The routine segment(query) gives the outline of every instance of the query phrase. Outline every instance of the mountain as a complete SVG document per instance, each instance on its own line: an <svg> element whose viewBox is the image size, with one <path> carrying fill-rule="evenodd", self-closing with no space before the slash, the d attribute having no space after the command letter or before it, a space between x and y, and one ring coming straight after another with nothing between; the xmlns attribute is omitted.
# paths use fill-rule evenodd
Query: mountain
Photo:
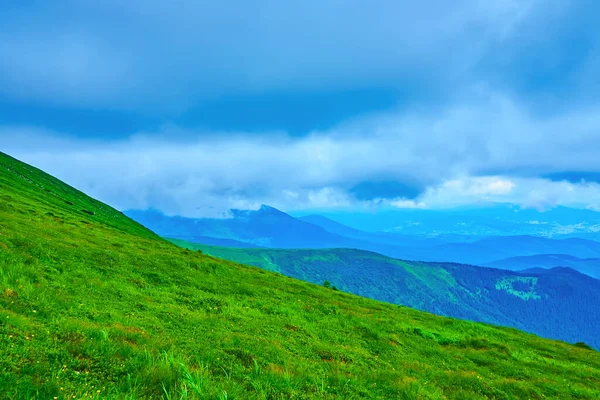
<svg viewBox="0 0 600 400"><path fill-rule="evenodd" d="M485 265L494 268L498 268L517 271L524 270L530 270L534 268L541 268L546 269L556 267L567 267L596 278L600 279L600 258L592 258L584 259L563 254L542 254L531 256L513 257L496 261Z"/></svg>
<svg viewBox="0 0 600 400"><path fill-rule="evenodd" d="M404 209L392 208L375 213L367 212L358 213L326 212L321 215L350 227L369 232L390 232L413 236L421 236L442 238L449 235L470 236L480 237L485 236L542 236L560 239L575 237L593 240L600 240L600 212L586 209L575 209L564 207L557 207L547 210L527 209L505 204L488 203L478 207L465 207L446 210L412 209Z"/></svg>
<svg viewBox="0 0 600 400"><path fill-rule="evenodd" d="M320 215L307 215L309 216L298 217L299 220L319 226L329 232L345 237L369 243L373 245L377 244L408 247L430 247L456 241L460 242L464 241L464 238L457 239L447 238L431 238L427 237L406 235L394 233L378 232L367 232L352 228Z"/></svg>
<svg viewBox="0 0 600 400"><path fill-rule="evenodd" d="M529 256L554 253L565 254L581 258L595 258L600 257L600 242L590 240L574 238L566 239L551 239L542 237L526 236L502 236L485 238L469 243L450 243L429 248L424 252L413 252L413 259L428 261L447 261L480 265L486 265L507 258L521 256Z"/></svg>
<svg viewBox="0 0 600 400"><path fill-rule="evenodd" d="M424 261L449 262L478 265L488 265L497 261L510 258L554 253L558 253L580 258L600 258L600 242L578 238L558 239L525 235L513 236L497 236L478 238L460 236L456 237L447 236L432 238L391 233L364 232L344 225L324 217L314 215L296 218L269 206L262 206L259 210L251 211L233 210L231 218L223 219L196 219L166 216L157 211L126 211L127 215L162 236L202 244L244 248L252 247L285 248L352 248L371 251L395 258ZM580 271L585 273L590 270L586 268Z"/></svg>
<svg viewBox="0 0 600 400"><path fill-rule="evenodd" d="M375 232L367 232L352 228L330 219L319 215L310 215L298 218L304 221L312 223L338 235L361 240L365 243L372 244L360 248L375 251L376 244L386 244L392 247L378 247L388 256L428 261L447 261L483 265L495 265L499 267L506 264L493 264L493 262L516 257L535 256L559 252L574 258L587 258L600 257L600 242L593 240L577 238L565 238L559 239L527 235L493 236L479 238L463 236L454 237L449 235L438 236L431 238L393 233ZM548 264L544 267L569 266L576 264ZM588 273L590 268L582 268L581 272Z"/></svg>
<svg viewBox="0 0 600 400"><path fill-rule="evenodd" d="M352 228L320 215L309 215L300 217L296 219L319 226L328 231L342 236L353 238L360 238L369 237L369 233L361 231L357 229Z"/></svg>
<svg viewBox="0 0 600 400"><path fill-rule="evenodd" d="M341 290L378 300L411 307L442 315L515 327L547 337L571 341L583 340L600 349L600 335L597 329L600 324L600 315L596 312L600 305L600 280L594 279L570 269L554 269L524 273L458 264L413 262L397 260L375 253L351 249L301 250L263 249L236 249L205 246L177 241L173 241L179 245L219 257L255 266L314 283L329 282Z"/></svg>
<svg viewBox="0 0 600 400"><path fill-rule="evenodd" d="M355 244L352 240L329 232L318 226L297 219L272 207L264 205L257 211L233 210L231 218L218 219L214 218L207 218L195 219L176 216L170 217L154 210L131 210L124 212L130 217L164 237L170 237L195 242L205 242L206 238L234 240L239 246L248 247L262 246L287 248L294 247L310 248L351 246Z"/></svg>
<svg viewBox="0 0 600 400"><path fill-rule="evenodd" d="M403 242L401 238L395 238L396 244L389 244L387 239L377 243L377 234L363 233L358 232L354 237L346 237L330 231L320 226L291 216L277 209L264 205L259 210L231 210L231 218L188 218L177 216L167 216L155 210L127 210L125 214L163 237L177 239L197 243L215 245L217 241L233 241L230 247L243 248L259 247L278 248L356 248L379 252L396 256L405 254L410 249L413 242L423 242L420 238ZM433 240L429 245L440 243Z"/></svg>
<svg viewBox="0 0 600 400"><path fill-rule="evenodd" d="M574 345L537 337L517 330L445 318L332 290L174 246L122 214L34 168L0 153L0 394L7 399L97 398L116 399L163 399L366 398L515 398L532 397L597 399L600 395L600 354L581 344Z"/></svg>

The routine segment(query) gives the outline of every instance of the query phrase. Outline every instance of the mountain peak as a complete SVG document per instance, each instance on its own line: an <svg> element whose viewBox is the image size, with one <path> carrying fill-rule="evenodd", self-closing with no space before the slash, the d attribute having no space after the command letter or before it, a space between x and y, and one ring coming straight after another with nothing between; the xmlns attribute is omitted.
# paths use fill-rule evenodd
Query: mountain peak
<svg viewBox="0 0 600 400"><path fill-rule="evenodd" d="M269 213L280 213L285 214L285 213L271 206L264 204L263 203L257 211L261 212L262 213L268 212Z"/></svg>
<svg viewBox="0 0 600 400"><path fill-rule="evenodd" d="M263 218L267 216L272 216L282 218L288 217L293 218L284 212L277 209L267 205L263 204L256 210L250 210L232 209L230 210L233 218L247 218L258 217Z"/></svg>

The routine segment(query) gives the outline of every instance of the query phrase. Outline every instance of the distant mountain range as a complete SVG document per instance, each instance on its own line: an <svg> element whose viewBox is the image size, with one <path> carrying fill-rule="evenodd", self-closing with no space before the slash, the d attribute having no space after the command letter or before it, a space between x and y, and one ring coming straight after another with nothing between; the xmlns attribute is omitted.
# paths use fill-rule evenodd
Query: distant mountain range
<svg viewBox="0 0 600 400"><path fill-rule="evenodd" d="M557 266L568 267L596 278L600 279L600 258L590 258L584 259L563 254L541 254L541 255L513 257L486 264L486 266L496 268L518 271L529 270L537 268L551 268Z"/></svg>
<svg viewBox="0 0 600 400"><path fill-rule="evenodd" d="M343 237L361 241L396 246L406 246L429 247L444 244L450 242L466 242L474 240L470 237L456 236L437 237L439 238L383 232L368 232L349 227L326 217L318 215L307 215L296 219L319 226L327 231Z"/></svg>
<svg viewBox="0 0 600 400"><path fill-rule="evenodd" d="M597 328L600 324L600 281L567 268L540 269L535 271L518 272L448 263L433 263L402 261L371 252L352 249L302 249L298 250L276 249L239 249L208 246L173 240L177 245L219 257L281 273L288 276L319 284L326 282L344 291L375 299L452 317L510 326L548 337L574 341L577 337L600 349L600 335Z"/></svg>
<svg viewBox="0 0 600 400"><path fill-rule="evenodd" d="M145 211L134 210L124 212L130 217L162 236L202 244L242 248L260 247L289 249L350 248L372 251L391 257L409 260L448 262L497 267L513 270L541 267L548 268L565 266L596 277L594 259L600 259L600 242L578 238L559 239L524 235L478 237L448 234L437 237L429 237L388 232L368 232L346 226L323 216L313 215L295 218L270 206L263 206L257 211L233 210L231 219L196 219L166 216L158 211L151 210ZM552 254L559 254L567 257L548 256ZM588 261L576 261L583 258Z"/></svg>
<svg viewBox="0 0 600 400"><path fill-rule="evenodd" d="M352 247L356 244L354 240L329 232L321 227L295 218L272 207L262 206L259 210L255 211L232 210L232 218L222 219L192 219L175 216L169 217L155 210L143 211L126 211L125 214L162 236L203 243L206 237L224 240L232 240L239 243L233 247L252 247L303 248Z"/></svg>
<svg viewBox="0 0 600 400"><path fill-rule="evenodd" d="M409 209L394 209L380 210L376 213L366 212L325 212L320 215L360 230L372 232L388 232L429 237L462 236L472 237L529 235L549 237L558 239L575 237L596 240L600 240L600 212L588 209L574 209L562 206L546 210L524 209L513 205L489 203L478 207L460 208L445 210ZM295 216L301 216L306 214L295 214Z"/></svg>
<svg viewBox="0 0 600 400"><path fill-rule="evenodd" d="M552 239L530 236L503 236L484 238L471 243L450 243L426 249L432 252L425 255L424 261L446 261L466 263L478 265L486 265L499 260L514 257L531 256L556 253L569 255L580 258L595 258L600 257L600 242L584 239Z"/></svg>

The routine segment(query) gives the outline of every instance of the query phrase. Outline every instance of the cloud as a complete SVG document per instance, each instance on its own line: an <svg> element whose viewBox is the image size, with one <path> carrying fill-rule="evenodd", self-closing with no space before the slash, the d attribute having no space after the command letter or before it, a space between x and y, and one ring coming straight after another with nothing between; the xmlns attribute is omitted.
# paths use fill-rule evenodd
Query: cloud
<svg viewBox="0 0 600 400"><path fill-rule="evenodd" d="M578 183L591 182L600 183L600 172L578 171L563 171L549 174L545 177L554 181L565 181L573 183Z"/></svg>
<svg viewBox="0 0 600 400"><path fill-rule="evenodd" d="M494 176L484 176L482 177L469 177L447 180L438 185L430 187L420 198L423 203L431 207L444 207L462 205L473 203L491 202L513 200L522 201L522 199L514 199L511 195L516 186L515 182L506 178Z"/></svg>
<svg viewBox="0 0 600 400"><path fill-rule="evenodd" d="M109 141L83 140L28 127L5 127L0 129L0 142L3 150L44 169L73 185L121 209L155 207L169 213L193 216L221 215L231 208L255 208L264 203L287 210L346 207L394 206L438 208L495 201L508 202L541 209L561 205L595 207L600 203L599 186L592 182L552 181L544 177L566 171L600 172L600 110L594 107L552 116L540 116L527 112L518 102L489 91L481 91L480 95L469 102L444 109L435 114L401 111L347 121L329 130L317 131L303 137L272 134L250 136L242 132L203 133L166 125L161 131L129 135L127 139Z"/></svg>
<svg viewBox="0 0 600 400"><path fill-rule="evenodd" d="M409 182L402 182L395 180L379 180L377 176L374 180L369 180L360 182L349 189L349 192L357 199L366 201L381 198L395 198L399 197L412 199L418 196L424 189L422 186L413 184Z"/></svg>
<svg viewBox="0 0 600 400"><path fill-rule="evenodd" d="M257 208L262 202L287 210L319 208L392 207L437 208L494 201L510 202L543 209L560 204L594 208L599 206L597 179L600 174L600 93L597 76L600 44L596 2L557 0L428 0L410 3L381 0L368 3L356 0L223 2L138 0L123 2L61 0L54 2L13 2L4 7L0 22L0 148L38 166L120 209L156 207L168 213L190 215L225 215L230 208Z"/></svg>
<svg viewBox="0 0 600 400"><path fill-rule="evenodd" d="M326 2L262 0L251 4L237 1L208 2L185 0L172 4L157 0L105 1L99 2L60 0L52 3L36 2L14 3L3 9L0 31L0 84L5 90L3 96L24 101L82 107L135 110L147 114L176 115L209 98L233 94L280 93L373 88L413 88L412 95L427 91L443 97L443 92L459 90L462 85L472 83L474 71L482 72L484 81L490 74L477 68L487 61L498 64L493 55L501 52L512 68L513 54L503 43L522 41L521 25L533 23L544 26L546 16L552 23L562 22L552 5L561 1L509 0L462 0L456 1L432 0L410 3L381 0L371 3L354 0L335 0ZM536 30L540 35L550 36L548 32ZM534 37L526 42L536 47Z"/></svg>
<svg viewBox="0 0 600 400"><path fill-rule="evenodd" d="M396 208L409 209L420 209L427 208L427 207L426 203L422 202L418 202L413 200L409 200L402 198L398 198L400 199L393 199L389 201L389 205Z"/></svg>
<svg viewBox="0 0 600 400"><path fill-rule="evenodd" d="M582 208L595 209L600 202L600 184L571 183L564 181L552 181L541 178L530 178L486 176L479 176L452 180L428 188L419 198L419 202L426 208L436 208L440 209L459 206L480 205L495 203L509 203L518 205L525 208L534 208L540 210L545 210L561 205ZM532 225L540 221L530 221Z"/></svg>
<svg viewBox="0 0 600 400"><path fill-rule="evenodd" d="M216 3L192 0L182 0L173 4L158 0L104 1L57 0L51 3L38 1L11 2L3 7L0 22L0 125L31 125L83 137L124 138L139 131L154 132L167 123L186 129L191 136L237 131L254 136L271 130L301 137L315 130L326 130L353 117L391 111L396 107L420 113L427 109L432 119L452 107L476 102L479 91L492 91L512 100L526 111L548 116L585 108L600 101L597 75L600 44L600 29L594 18L600 8L593 0L457 0L426 0L418 2L335 0L326 2L261 0L250 3L227 0Z"/></svg>

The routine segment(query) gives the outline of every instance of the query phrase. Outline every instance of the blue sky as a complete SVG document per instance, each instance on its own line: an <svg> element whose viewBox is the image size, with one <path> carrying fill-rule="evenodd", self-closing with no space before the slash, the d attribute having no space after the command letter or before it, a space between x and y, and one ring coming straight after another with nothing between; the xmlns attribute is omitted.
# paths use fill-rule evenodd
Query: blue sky
<svg viewBox="0 0 600 400"><path fill-rule="evenodd" d="M0 15L0 150L34 164L120 209L155 207L168 213L195 216L222 215L230 208L255 208L264 203L290 211L321 209L444 208L493 202L505 202L543 209L559 205L597 209L600 205L600 28L594 19L600 9L595 1L541 0L427 0L419 2L333 0L326 2L261 0L254 2L157 1L7 1Z"/></svg>

